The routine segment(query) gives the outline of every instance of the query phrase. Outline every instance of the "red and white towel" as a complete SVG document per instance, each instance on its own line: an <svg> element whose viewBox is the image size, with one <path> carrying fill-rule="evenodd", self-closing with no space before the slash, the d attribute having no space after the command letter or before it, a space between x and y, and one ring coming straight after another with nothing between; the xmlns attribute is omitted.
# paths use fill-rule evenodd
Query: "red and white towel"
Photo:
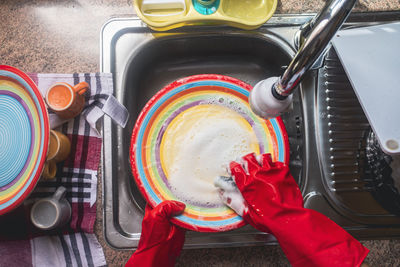
<svg viewBox="0 0 400 267"><path fill-rule="evenodd" d="M92 88L86 94L86 105L81 115L69 121L62 121L53 113L49 110L50 126L67 135L71 142L71 153L65 161L58 164L56 178L52 180L40 181L33 192L23 205L10 213L0 217L0 266L105 266L106 262L102 249L93 232L93 228L96 217L97 175L100 160L102 140L100 135L96 128L96 123L104 114L108 115L124 128L128 118L128 111L112 96L113 88L112 75L104 73L88 73L86 74L29 74L34 81L43 95L49 86L56 82L65 82L74 85L82 81L88 82ZM61 229L46 232L37 230L30 222L29 211L35 200L52 195L61 184L68 190L66 196L72 207L72 217L70 223Z"/></svg>

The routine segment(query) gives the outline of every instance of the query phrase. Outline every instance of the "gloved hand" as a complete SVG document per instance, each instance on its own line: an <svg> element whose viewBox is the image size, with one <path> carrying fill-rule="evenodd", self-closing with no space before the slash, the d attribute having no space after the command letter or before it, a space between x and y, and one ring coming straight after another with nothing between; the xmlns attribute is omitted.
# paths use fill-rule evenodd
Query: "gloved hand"
<svg viewBox="0 0 400 267"><path fill-rule="evenodd" d="M233 193L232 184L225 178L218 178L215 183L220 189L221 196L227 205L232 207L247 222L260 231L271 233L276 237L282 249L290 262L294 266L360 266L367 255L369 250L339 226L321 213L303 207L303 200L300 189L291 175L286 164L279 162L272 162L270 154L263 154L257 158L253 153L242 158L243 162L231 162L230 170L236 184L244 199L237 199Z"/></svg>
<svg viewBox="0 0 400 267"><path fill-rule="evenodd" d="M128 261L126 267L140 266L141 267L152 267L165 266L170 267L174 266L175 262L181 251L185 240L185 230L169 222L169 219L173 216L181 214L185 208L185 204L177 201L164 201L152 209L147 204L145 214L142 224L142 231L140 240L138 246L138 248Z"/></svg>

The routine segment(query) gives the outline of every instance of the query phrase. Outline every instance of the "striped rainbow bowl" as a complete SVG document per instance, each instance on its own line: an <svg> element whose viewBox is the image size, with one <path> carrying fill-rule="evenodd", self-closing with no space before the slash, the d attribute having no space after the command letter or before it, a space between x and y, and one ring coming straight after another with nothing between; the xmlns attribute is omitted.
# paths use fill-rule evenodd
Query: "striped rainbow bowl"
<svg viewBox="0 0 400 267"><path fill-rule="evenodd" d="M7 213L18 206L31 193L40 177L45 161L47 153L49 141L49 123L47 110L42 97L35 83L24 73L16 68L4 65L0 65L0 215Z"/></svg>
<svg viewBox="0 0 400 267"><path fill-rule="evenodd" d="M176 81L162 89L146 104L138 118L132 134L130 152L130 161L135 182L148 203L153 207L166 200L176 200L185 202L186 208L183 214L175 217L171 220L176 224L190 230L205 232L218 232L236 229L246 224L243 219L225 205L201 205L184 201L174 195L168 182L168 177L165 165L168 160L168 155L163 148L163 138L169 138L167 133L169 125L181 115L193 108L200 107L206 109L210 105L219 105L232 109L241 116L242 120L249 130L254 132L258 142L255 153L271 153L274 160L288 163L289 157L289 147L285 126L280 118L265 120L255 115L251 110L247 101L251 86L239 80L226 76L210 74L192 76Z"/></svg>

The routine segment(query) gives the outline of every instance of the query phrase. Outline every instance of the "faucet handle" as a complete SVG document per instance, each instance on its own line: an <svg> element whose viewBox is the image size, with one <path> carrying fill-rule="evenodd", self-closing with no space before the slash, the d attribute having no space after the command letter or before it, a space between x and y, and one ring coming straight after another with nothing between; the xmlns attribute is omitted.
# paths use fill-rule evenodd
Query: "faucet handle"
<svg viewBox="0 0 400 267"><path fill-rule="evenodd" d="M286 97L279 99L273 94L274 87L280 77L271 77L261 81L256 84L250 93L249 99L249 103L252 110L255 114L265 119L274 118L289 110L291 108L293 100L292 93Z"/></svg>

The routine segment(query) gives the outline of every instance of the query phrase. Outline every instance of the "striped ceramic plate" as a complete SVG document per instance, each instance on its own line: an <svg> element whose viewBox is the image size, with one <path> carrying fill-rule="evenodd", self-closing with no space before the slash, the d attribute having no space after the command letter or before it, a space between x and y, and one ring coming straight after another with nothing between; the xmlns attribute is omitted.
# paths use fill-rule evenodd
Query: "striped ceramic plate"
<svg viewBox="0 0 400 267"><path fill-rule="evenodd" d="M184 122L198 120L193 114L203 114L208 112L212 113L219 108L228 108L237 115L238 124L243 125L243 129L253 133L256 138L256 145L252 150L257 153L271 153L274 160L288 163L289 158L287 133L280 118L264 120L256 116L251 110L247 100L251 86L234 78L220 75L196 75L179 80L165 87L150 100L142 111L133 130L131 141L130 156L131 166L136 183L149 204L153 207L165 200L179 200L185 202L186 208L183 214L174 218L173 222L178 225L191 230L205 232L227 231L240 227L245 224L241 217L223 204L200 204L185 200L173 193L173 189L169 183L168 168L169 157L174 153L174 146L166 148L164 144L168 143L166 139L175 139L178 132L171 130L180 120ZM177 135L185 135L185 131L181 130Z"/></svg>
<svg viewBox="0 0 400 267"><path fill-rule="evenodd" d="M41 174L47 153L49 138L49 124L47 111L42 97L37 87L31 79L23 72L15 68L4 65L0 65L0 215L6 213L19 205L28 196L35 186Z"/></svg>

